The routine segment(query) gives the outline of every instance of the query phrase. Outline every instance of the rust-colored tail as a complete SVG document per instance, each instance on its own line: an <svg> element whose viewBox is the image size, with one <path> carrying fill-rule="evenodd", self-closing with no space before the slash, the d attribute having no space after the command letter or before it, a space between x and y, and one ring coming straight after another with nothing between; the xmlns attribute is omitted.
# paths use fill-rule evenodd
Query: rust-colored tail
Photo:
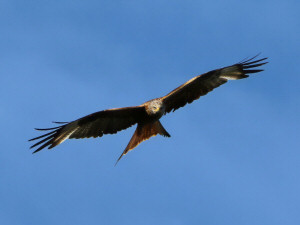
<svg viewBox="0 0 300 225"><path fill-rule="evenodd" d="M150 138L151 137L156 135L159 134L166 137L170 137L170 134L166 131L162 125L159 120L154 122L144 123L138 124L137 128L136 128L135 132L132 137L126 148L118 159L116 163L117 164L122 157L123 156L140 144L142 142Z"/></svg>

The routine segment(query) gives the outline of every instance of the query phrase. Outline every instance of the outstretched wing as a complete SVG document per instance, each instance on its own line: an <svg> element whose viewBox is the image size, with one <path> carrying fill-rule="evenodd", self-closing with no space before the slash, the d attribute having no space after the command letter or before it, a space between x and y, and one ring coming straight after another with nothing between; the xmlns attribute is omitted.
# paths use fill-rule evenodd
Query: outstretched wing
<svg viewBox="0 0 300 225"><path fill-rule="evenodd" d="M32 141L44 138L41 140L30 147L33 148L39 146L33 153L37 152L41 150L46 147L50 149L58 145L67 139L72 139L73 138L77 139L81 138L100 137L106 134L112 134L116 133L133 125L138 122L142 121L146 114L144 106L137 106L135 107L129 107L112 109L100 111L89 115L74 121L67 123L63 123L63 125L57 127L44 129L35 129L42 131L50 131L50 132L35 138L28 140Z"/></svg>
<svg viewBox="0 0 300 225"><path fill-rule="evenodd" d="M252 69L263 65L268 63L264 61L268 58L257 59L259 60L254 60L257 56L249 59L233 65L219 69L211 71L201 75L194 77L165 96L161 98L166 106L165 113L168 113L186 105L187 103L191 103L197 99L201 96L205 95L209 92L230 80L234 80L246 78L250 75L247 74L255 73L263 71L262 69Z"/></svg>

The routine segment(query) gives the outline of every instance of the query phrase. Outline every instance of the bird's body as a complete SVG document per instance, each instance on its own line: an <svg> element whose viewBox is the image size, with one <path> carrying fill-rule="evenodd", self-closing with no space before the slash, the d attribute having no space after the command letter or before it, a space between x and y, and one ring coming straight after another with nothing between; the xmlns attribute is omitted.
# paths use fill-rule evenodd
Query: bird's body
<svg viewBox="0 0 300 225"><path fill-rule="evenodd" d="M248 77L247 74L260 72L263 70L253 69L249 69L261 66L268 62L263 62L266 58L253 61L255 57L230 66L215 70L209 72L195 77L185 83L172 91L164 97L153 99L138 106L121 108L110 109L97 112L68 123L55 122L63 125L57 127L44 129L38 129L51 132L29 140L31 141L43 138L42 140L31 146L31 148L41 145L34 153L39 151L46 147L50 149L58 145L67 139L78 138L100 137L106 134L113 134L131 126L137 124L135 132L130 141L118 160L129 151L134 148L143 141L158 134L162 135L170 138L169 134L162 125L159 120L162 116L183 106L195 100L211 91L215 88L225 83L229 80L236 80Z"/></svg>

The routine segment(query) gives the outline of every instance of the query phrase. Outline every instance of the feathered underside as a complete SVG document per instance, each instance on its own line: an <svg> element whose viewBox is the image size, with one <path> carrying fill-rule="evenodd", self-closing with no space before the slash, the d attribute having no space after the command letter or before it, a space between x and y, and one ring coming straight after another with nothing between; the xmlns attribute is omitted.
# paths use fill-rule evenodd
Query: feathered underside
<svg viewBox="0 0 300 225"><path fill-rule="evenodd" d="M114 109L106 110L94 113L74 121L68 123L66 122L54 122L64 124L58 127L48 128L44 129L36 128L36 130L43 131L48 131L48 133L35 138L29 140L29 141L42 140L29 147L32 148L39 146L33 153L35 153L41 150L46 147L50 149L58 145L67 139L72 139L73 138L78 139L80 138L101 137L105 134L113 134L125 129L143 120L146 114L144 107L137 106L135 107L129 107Z"/></svg>
<svg viewBox="0 0 300 225"><path fill-rule="evenodd" d="M163 101L166 107L165 113L168 113L186 105L187 103L191 103L196 100L205 95L209 92L230 80L236 80L246 78L250 75L248 74L257 73L263 71L262 69L253 69L268 63L264 61L268 58L257 59L259 60L254 60L257 56L254 57L250 58L233 65L219 69L211 71L201 75L195 77L191 79L182 85L175 89L165 96L161 98Z"/></svg>

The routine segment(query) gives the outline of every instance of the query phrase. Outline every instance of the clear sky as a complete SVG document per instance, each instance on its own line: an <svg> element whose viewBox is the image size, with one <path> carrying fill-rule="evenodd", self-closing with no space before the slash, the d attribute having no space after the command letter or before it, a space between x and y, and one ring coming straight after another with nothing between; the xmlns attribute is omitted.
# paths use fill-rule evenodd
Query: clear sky
<svg viewBox="0 0 300 225"><path fill-rule="evenodd" d="M257 225L300 225L300 134L299 101L300 17L299 12L300 2L295 0L229 1L214 0L208 1L156 1L80 1L76 0L48 1L25 1L1 0L0 5L0 97L1 134L0 167L0 224L11 225L95 224L150 225L154 224ZM168 138L157 136L143 143L127 155L114 167L115 162L128 143L135 127L113 135L108 135L98 139L68 140L51 151L45 150L32 156L27 140L41 134L34 127L52 127L51 121L71 121L91 113L109 108L138 105L150 99L162 96L194 76L221 67L229 65L260 52L262 57L269 57L269 64L264 66L266 71L243 80L230 82L187 106L162 118L161 122L172 137Z"/></svg>

